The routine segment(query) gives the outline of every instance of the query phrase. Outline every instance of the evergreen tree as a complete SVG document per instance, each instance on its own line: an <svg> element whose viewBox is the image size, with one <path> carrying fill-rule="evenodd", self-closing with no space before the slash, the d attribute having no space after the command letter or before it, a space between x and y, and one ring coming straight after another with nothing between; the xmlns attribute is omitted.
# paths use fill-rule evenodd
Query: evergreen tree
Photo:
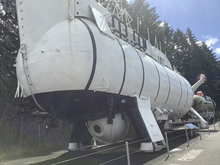
<svg viewBox="0 0 220 165"><path fill-rule="evenodd" d="M11 104L16 88L16 80L15 67L12 67L15 63L17 52L19 48L19 44L18 27L17 22L16 7L15 0L0 0L0 54L0 115L3 117L5 113L6 109L11 108Z"/></svg>
<svg viewBox="0 0 220 165"><path fill-rule="evenodd" d="M128 9L128 11L132 18L133 18L132 27L137 30L137 19L139 16L139 21L140 26L139 31L147 40L148 38L147 28L149 28L150 36L150 40L152 45L154 45L155 40L155 36L159 35L158 34L159 26L161 23L161 21L158 21L159 16L156 12L156 8L155 7L150 9L149 6L150 6L149 3L144 0L135 0L133 4L132 3Z"/></svg>

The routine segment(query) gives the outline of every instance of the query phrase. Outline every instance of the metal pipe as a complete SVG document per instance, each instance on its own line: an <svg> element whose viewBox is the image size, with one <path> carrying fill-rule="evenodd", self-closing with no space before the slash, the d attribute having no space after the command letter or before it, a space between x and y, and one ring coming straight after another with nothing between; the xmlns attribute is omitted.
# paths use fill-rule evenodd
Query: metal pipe
<svg viewBox="0 0 220 165"><path fill-rule="evenodd" d="M193 92L195 92L198 87L203 83L205 82L206 78L207 77L203 74L202 73L199 77L199 79L192 87Z"/></svg>
<svg viewBox="0 0 220 165"><path fill-rule="evenodd" d="M213 119L214 129L216 131L215 125L215 121Z"/></svg>
<svg viewBox="0 0 220 165"><path fill-rule="evenodd" d="M198 111L197 113L195 109L191 107L190 109L190 113L191 112L199 118L201 126L201 128L205 129L205 128L209 127L207 122L204 120L200 114L198 114Z"/></svg>
<svg viewBox="0 0 220 165"><path fill-rule="evenodd" d="M127 161L128 165L130 165L130 161L129 148L127 140L126 142L126 147Z"/></svg>

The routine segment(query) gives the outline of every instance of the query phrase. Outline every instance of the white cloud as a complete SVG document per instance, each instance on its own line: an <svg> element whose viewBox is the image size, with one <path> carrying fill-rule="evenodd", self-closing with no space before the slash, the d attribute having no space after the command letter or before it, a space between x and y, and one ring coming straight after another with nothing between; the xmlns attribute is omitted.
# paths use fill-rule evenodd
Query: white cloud
<svg viewBox="0 0 220 165"><path fill-rule="evenodd" d="M201 36L207 40L205 42L208 47L212 48L212 46L216 44L219 40L218 38L215 38L211 36Z"/></svg>
<svg viewBox="0 0 220 165"><path fill-rule="evenodd" d="M203 42L204 41L197 41L196 43L198 46L202 46Z"/></svg>
<svg viewBox="0 0 220 165"><path fill-rule="evenodd" d="M201 36L206 39L213 38L209 35L205 36L203 35Z"/></svg>
<svg viewBox="0 0 220 165"><path fill-rule="evenodd" d="M164 27L165 23L166 22L161 22L159 26L160 27Z"/></svg>
<svg viewBox="0 0 220 165"><path fill-rule="evenodd" d="M214 44L220 40L216 38L209 38L209 39L204 42L207 44L208 48L209 47L213 45L216 45Z"/></svg>
<svg viewBox="0 0 220 165"><path fill-rule="evenodd" d="M220 54L220 48L216 48L215 51L216 54Z"/></svg>

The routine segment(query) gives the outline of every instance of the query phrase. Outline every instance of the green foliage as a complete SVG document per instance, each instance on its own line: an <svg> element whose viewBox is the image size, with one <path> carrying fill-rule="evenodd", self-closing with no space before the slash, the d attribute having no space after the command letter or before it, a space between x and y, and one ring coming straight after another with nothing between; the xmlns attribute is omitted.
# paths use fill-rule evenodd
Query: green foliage
<svg viewBox="0 0 220 165"><path fill-rule="evenodd" d="M15 91L16 87L16 80L15 67L13 67L13 64L15 64L16 55L19 48L19 40L18 31L17 18L16 11L15 0L0 0L1 7L0 16L0 70L0 117L3 118L5 114L5 112L9 112Z"/></svg>

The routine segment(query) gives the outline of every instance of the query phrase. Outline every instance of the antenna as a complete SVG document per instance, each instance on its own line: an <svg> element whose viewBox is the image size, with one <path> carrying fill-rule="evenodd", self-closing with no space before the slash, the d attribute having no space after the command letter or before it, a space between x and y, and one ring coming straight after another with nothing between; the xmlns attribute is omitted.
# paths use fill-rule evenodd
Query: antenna
<svg viewBox="0 0 220 165"><path fill-rule="evenodd" d="M161 40L159 43L160 45L160 51L162 52L161 44Z"/></svg>
<svg viewBox="0 0 220 165"><path fill-rule="evenodd" d="M154 46L157 47L158 50L158 45L157 38L155 35L155 41Z"/></svg>
<svg viewBox="0 0 220 165"><path fill-rule="evenodd" d="M149 43L150 41L150 39L149 28L147 28L148 38Z"/></svg>

